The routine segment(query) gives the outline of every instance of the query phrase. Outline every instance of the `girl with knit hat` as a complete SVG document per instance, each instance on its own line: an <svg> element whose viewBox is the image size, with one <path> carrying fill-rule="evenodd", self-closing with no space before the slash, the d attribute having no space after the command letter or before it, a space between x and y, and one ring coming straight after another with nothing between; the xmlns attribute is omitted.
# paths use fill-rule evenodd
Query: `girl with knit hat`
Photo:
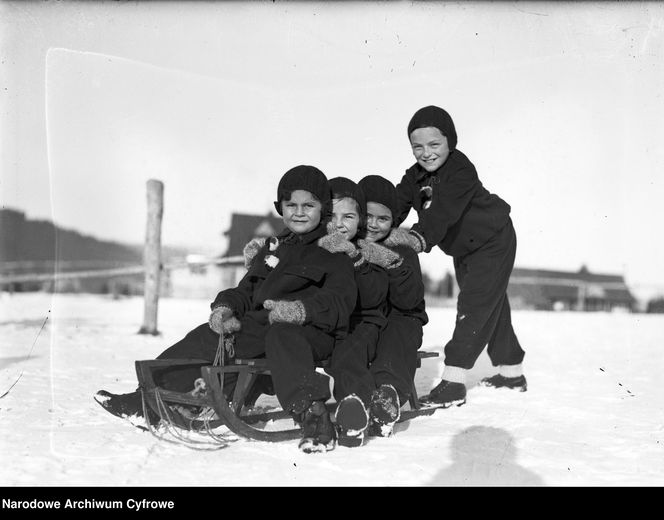
<svg viewBox="0 0 664 520"><path fill-rule="evenodd" d="M347 255L330 253L317 245L318 239L325 235L331 207L330 188L326 176L315 167L302 165L287 171L279 182L275 207L284 220L285 229L275 237L271 237L257 252L247 272L236 287L219 292L211 305L211 314L207 322L192 330L180 341L162 353L157 359L203 359L214 362L220 334L226 335L229 355L239 358L267 357L269 363L275 392L280 404L302 428L302 439L299 446L303 452L323 452L335 448L336 432L324 403L330 398L329 377L315 370L316 362L329 357L336 340L345 336L357 295L352 263ZM171 369L155 375L157 385L170 390L189 392L200 375L198 366L185 369ZM142 411L130 406L137 398L133 394L114 395L101 390L96 398L104 408L117 415L142 415Z"/></svg>
<svg viewBox="0 0 664 520"><path fill-rule="evenodd" d="M367 199L367 237L362 249L364 255L369 259L392 255L400 259L385 268L388 275L387 323L379 338L376 348L370 359L369 371L377 388L383 388L381 399L389 399L397 411L396 417L383 421L383 425L375 424L372 433L379 435L389 435L400 408L409 399L417 366L417 351L422 346L423 327L429 321L425 310L424 289L421 269L417 253L410 247L403 245L386 246L385 241L394 227L398 207L396 188L390 181L379 175L369 175L358 181Z"/></svg>
<svg viewBox="0 0 664 520"><path fill-rule="evenodd" d="M376 386L367 369L370 353L375 350L379 335L386 323L385 308L388 285L387 275L384 267L368 261L363 254L361 247L364 242L360 239L366 234L366 203L364 194L358 184L345 177L337 177L330 180L333 202L332 218L328 228L328 235L319 239L318 244L329 251L346 253L353 261L355 280L358 292L357 302L351 316L348 336L337 342L331 356L328 372L334 377L334 395L338 404L335 417L339 444L349 447L359 446L363 443L365 432L374 416L370 414L372 400L376 392Z"/></svg>
<svg viewBox="0 0 664 520"><path fill-rule="evenodd" d="M456 323L452 338L445 346L445 365L441 380L425 399L448 406L465 404L466 395L466 376L487 344L489 357L498 370L498 375L481 381L484 385L525 391L527 387L522 367L524 353L512 327L510 307L506 292L516 253L516 236L510 216L510 205L484 188L471 161L457 147L457 135L452 118L443 108L428 106L418 110L409 121L407 133L416 163L408 169L397 186L398 200L397 225L405 220L412 208L418 213L418 222L409 230L395 228L384 243L391 246L402 244L408 245L418 252L430 252L435 245L452 257L459 289Z"/></svg>

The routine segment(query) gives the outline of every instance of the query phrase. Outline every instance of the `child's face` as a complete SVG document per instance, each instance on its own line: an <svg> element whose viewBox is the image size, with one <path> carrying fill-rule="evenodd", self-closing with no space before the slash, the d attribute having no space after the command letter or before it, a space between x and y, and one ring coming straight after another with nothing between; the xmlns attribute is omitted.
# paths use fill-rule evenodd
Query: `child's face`
<svg viewBox="0 0 664 520"><path fill-rule="evenodd" d="M387 236L390 232L392 227L393 221L391 210L383 204L375 202L367 202L367 235L366 240L369 242L376 242L381 240Z"/></svg>
<svg viewBox="0 0 664 520"><path fill-rule="evenodd" d="M411 148L417 161L427 172L431 172L435 171L443 165L450 153L447 138L442 134L438 128L432 127L414 129L410 136Z"/></svg>
<svg viewBox="0 0 664 520"><path fill-rule="evenodd" d="M353 239L357 233L360 220L360 216L358 211L357 202L349 196L341 199L333 199L332 214L332 218L331 222L335 231L341 233L349 240Z"/></svg>
<svg viewBox="0 0 664 520"><path fill-rule="evenodd" d="M283 222L291 232L298 234L304 234L315 229L321 221L322 204L310 192L303 190L296 190L292 192L290 200L283 200L281 204Z"/></svg>

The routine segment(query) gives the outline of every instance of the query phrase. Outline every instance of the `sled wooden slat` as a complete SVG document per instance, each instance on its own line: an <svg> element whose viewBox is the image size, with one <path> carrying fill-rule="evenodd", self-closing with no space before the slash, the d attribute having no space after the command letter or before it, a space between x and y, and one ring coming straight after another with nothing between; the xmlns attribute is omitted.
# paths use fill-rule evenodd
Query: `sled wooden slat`
<svg viewBox="0 0 664 520"><path fill-rule="evenodd" d="M201 369L202 376L206 383L208 390L212 395L213 408L216 414L232 432L249 439L262 441L277 442L288 440L294 440L301 437L301 428L296 428L285 430L269 431L254 427L243 419L245 419L229 406L223 393L223 389L220 383L220 376L227 367L220 367L206 366Z"/></svg>
<svg viewBox="0 0 664 520"><path fill-rule="evenodd" d="M247 396L257 376L261 374L271 375L267 358L257 359L234 359L226 366L212 366L209 361L197 359L188 360L170 359L144 360L135 363L140 388L148 405L155 413L159 414L157 395L162 402L212 408L218 417L208 424L214 428L223 425L236 434L249 439L274 442L297 439L301 434L300 428L281 430L265 430L251 425L258 423L290 418L290 414L283 410L277 410L256 414L242 414ZM164 368L199 365L208 391L205 396L195 396L188 393L166 390L156 385L154 378L154 371ZM409 403L411 409L402 412L399 423L421 415L432 415L437 408L423 408L420 403L415 386L413 381ZM223 393L222 380L226 375L233 373L237 374L237 380L230 404ZM170 418L175 426L186 429L197 429L202 426L202 421L193 421L185 419L176 412ZM416 367L420 368L422 359L440 356L438 352L418 351ZM325 368L329 366L329 359L317 363L317 367Z"/></svg>

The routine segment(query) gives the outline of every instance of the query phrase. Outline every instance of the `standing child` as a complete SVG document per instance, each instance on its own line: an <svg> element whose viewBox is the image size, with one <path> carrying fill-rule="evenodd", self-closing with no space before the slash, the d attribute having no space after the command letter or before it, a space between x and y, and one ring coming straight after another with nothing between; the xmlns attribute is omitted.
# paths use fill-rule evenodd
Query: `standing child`
<svg viewBox="0 0 664 520"><path fill-rule="evenodd" d="M419 221L409 230L394 229L384 243L389 245L406 244L418 252L430 252L436 245L453 259L459 290L456 323L452 338L445 347L445 366L440 383L429 393L428 400L446 405L465 403L467 371L472 367L486 345L493 365L498 367L498 374L481 382L485 385L525 391L527 387L522 367L524 353L513 330L509 302L506 292L516 253L516 236L510 216L510 206L498 196L487 191L479 180L475 167L465 155L456 148L457 137L452 117L440 107L428 106L417 111L410 120L407 131L412 151L417 162L407 170L397 187L399 207L397 223L404 222L411 208L416 209Z"/></svg>
<svg viewBox="0 0 664 520"><path fill-rule="evenodd" d="M286 227L282 233L270 239L257 253L251 266L236 288L220 291L211 306L212 311L208 321L191 331L180 341L161 354L159 359L207 359L212 363L215 357L220 333L225 333L232 342L235 357L242 358L266 357L270 367L275 391L280 404L302 427L302 439L299 446L305 452L322 452L335 448L336 434L325 403L329 398L329 378L315 370L316 361L330 357L335 340L346 335L350 314L355 304L357 291L354 280L352 263L346 255L333 254L317 245L317 240L325 235L331 204L329 184L324 174L313 166L298 166L285 173L278 185L276 207ZM189 391L200 373L197 369L170 371L159 376L158 386L177 391ZM130 393L118 396L103 391L97 394L101 405L112 413L123 407L133 398Z"/></svg>

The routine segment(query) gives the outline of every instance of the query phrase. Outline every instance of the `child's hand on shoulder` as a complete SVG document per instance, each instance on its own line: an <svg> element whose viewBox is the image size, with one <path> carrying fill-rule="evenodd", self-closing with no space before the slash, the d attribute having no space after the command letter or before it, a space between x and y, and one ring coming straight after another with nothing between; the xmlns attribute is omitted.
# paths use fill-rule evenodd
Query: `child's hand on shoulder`
<svg viewBox="0 0 664 520"><path fill-rule="evenodd" d="M398 267L402 264L403 259L399 254L385 246L364 240L358 240L358 244L360 247L360 251L365 260L371 263L387 269L393 269Z"/></svg>
<svg viewBox="0 0 664 520"><path fill-rule="evenodd" d="M317 242L319 246L328 251L334 253L340 252L348 254L350 256L357 254L357 248L352 242L351 243L343 233L335 232L321 237Z"/></svg>
<svg viewBox="0 0 664 520"><path fill-rule="evenodd" d="M408 246L418 253L422 252L425 248L424 239L418 234L411 230L407 230L403 228L394 228L383 242L386 246L391 247L402 245Z"/></svg>

